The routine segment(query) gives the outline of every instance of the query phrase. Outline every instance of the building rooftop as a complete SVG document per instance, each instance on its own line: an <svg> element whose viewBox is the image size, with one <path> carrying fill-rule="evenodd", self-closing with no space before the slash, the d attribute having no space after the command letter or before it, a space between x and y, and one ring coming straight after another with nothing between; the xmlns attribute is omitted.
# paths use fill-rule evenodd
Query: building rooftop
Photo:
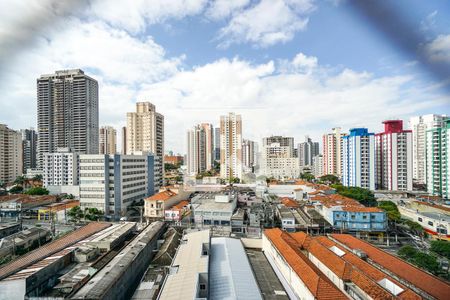
<svg viewBox="0 0 450 300"><path fill-rule="evenodd" d="M344 299L348 299L300 250L300 247L296 240L287 233L282 231L278 228L264 230L264 234L271 242L278 251L284 258L287 264L295 271L299 278L303 281L307 288L316 299L328 299L333 300Z"/></svg>
<svg viewBox="0 0 450 300"><path fill-rule="evenodd" d="M24 255L18 259L11 262L5 265L0 268L0 280L21 270L43 259L52 255L57 252L62 250L90 236L95 233L100 231L110 226L110 223L102 222L92 222L85 226L58 239Z"/></svg>
<svg viewBox="0 0 450 300"><path fill-rule="evenodd" d="M193 299L197 298L197 292L200 274L208 274L209 256L209 249L205 256L204 254L205 246L210 244L210 230L203 230L201 231L194 231L186 234L182 239L182 240L172 264L173 271L167 277L162 288L159 299L163 300L170 299Z"/></svg>
<svg viewBox="0 0 450 300"><path fill-rule="evenodd" d="M211 299L238 299L255 300L262 299L257 283L243 246L240 239L227 238L223 237L215 237L211 239L211 244L209 290L209 295Z"/></svg>
<svg viewBox="0 0 450 300"><path fill-rule="evenodd" d="M345 281L350 281L374 299L387 299L392 297L394 292L387 289L378 282L382 280L387 280L397 287L395 295L402 299L421 299L421 297L407 287L381 271L364 261L355 254L351 252L324 236L314 237L307 250L317 258L330 269L340 278Z"/></svg>
<svg viewBox="0 0 450 300"><path fill-rule="evenodd" d="M282 199L281 197L281 203L285 206L289 208L297 208L299 207L299 203L298 202L287 197L283 197Z"/></svg>
<svg viewBox="0 0 450 300"><path fill-rule="evenodd" d="M415 201L417 204L435 208L436 209L441 210L447 213L447 214L450 213L450 207L445 206L421 201Z"/></svg>
<svg viewBox="0 0 450 300"><path fill-rule="evenodd" d="M73 297L73 299L103 299L107 291L120 279L142 250L152 240L157 237L164 226L164 222L154 222L148 226L124 248L104 267L100 270L90 279L88 283L81 288Z"/></svg>
<svg viewBox="0 0 450 300"><path fill-rule="evenodd" d="M168 189L163 191L162 191L152 196L145 199L145 201L165 201L171 198L172 197L178 195L175 192Z"/></svg>
<svg viewBox="0 0 450 300"><path fill-rule="evenodd" d="M408 263L390 254L389 254L378 248L373 246L366 242L347 234L332 234L331 237L338 242L347 247L354 250L358 249L365 252L370 260L399 277L409 282L418 288L437 299L447 299L450 294L450 285L444 281L432 275L427 273Z"/></svg>
<svg viewBox="0 0 450 300"><path fill-rule="evenodd" d="M376 207L367 207L361 204L357 201L351 198L347 197L337 194L331 194L327 195L318 195L311 198L310 200L320 202L324 206L329 208L334 207L341 207L342 211L355 212L385 212L381 209Z"/></svg>
<svg viewBox="0 0 450 300"><path fill-rule="evenodd" d="M191 203L187 200L183 200L181 201L177 204L172 206L171 209L174 210L180 210L184 208L185 207Z"/></svg>

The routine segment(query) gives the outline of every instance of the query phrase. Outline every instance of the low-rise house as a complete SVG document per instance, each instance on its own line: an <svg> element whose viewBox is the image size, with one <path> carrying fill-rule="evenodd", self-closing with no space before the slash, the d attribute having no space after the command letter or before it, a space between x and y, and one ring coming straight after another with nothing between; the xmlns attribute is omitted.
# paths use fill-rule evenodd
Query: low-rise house
<svg viewBox="0 0 450 300"><path fill-rule="evenodd" d="M357 232L384 232L387 228L387 216L385 211L376 207L366 207L353 199L336 194L332 194L328 195L318 195L311 198L310 200L314 205L317 211L336 229Z"/></svg>
<svg viewBox="0 0 450 300"><path fill-rule="evenodd" d="M296 230L295 216L294 215L290 209L283 206L279 205L276 210L277 212L277 216L281 222L282 229L287 231L292 232Z"/></svg>
<svg viewBox="0 0 450 300"><path fill-rule="evenodd" d="M80 206L80 201L67 199L60 202L49 204L39 208L38 211L38 220L42 220L49 221L53 218L54 221L62 221L64 222L68 221L67 214L68 210L76 206Z"/></svg>
<svg viewBox="0 0 450 300"><path fill-rule="evenodd" d="M182 200L182 201L175 205L174 205L168 209L166 209L164 213L165 221L172 221L177 222L181 221L186 214L190 211L189 206L189 201L185 200Z"/></svg>
<svg viewBox="0 0 450 300"><path fill-rule="evenodd" d="M145 204L144 209L144 217L152 219L165 219L165 210L180 202L181 199L176 197L178 194L168 189L160 192L148 198L144 199Z"/></svg>

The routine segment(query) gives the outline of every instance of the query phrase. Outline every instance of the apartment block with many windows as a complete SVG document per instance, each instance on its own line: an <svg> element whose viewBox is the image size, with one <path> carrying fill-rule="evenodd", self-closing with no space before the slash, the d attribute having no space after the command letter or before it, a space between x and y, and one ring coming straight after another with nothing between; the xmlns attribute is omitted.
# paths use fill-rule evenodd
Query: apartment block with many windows
<svg viewBox="0 0 450 300"><path fill-rule="evenodd" d="M91 207L96 208L104 212L106 216L112 219L117 219L126 215L127 207L136 202L154 194L154 155L142 153L141 155L123 155L119 154L109 155L80 155L80 202L82 207Z"/></svg>

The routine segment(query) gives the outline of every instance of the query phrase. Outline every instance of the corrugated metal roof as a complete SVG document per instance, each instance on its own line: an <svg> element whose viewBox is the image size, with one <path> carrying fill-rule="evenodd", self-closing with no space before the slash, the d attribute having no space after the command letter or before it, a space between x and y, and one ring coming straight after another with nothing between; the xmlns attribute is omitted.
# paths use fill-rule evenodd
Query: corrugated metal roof
<svg viewBox="0 0 450 300"><path fill-rule="evenodd" d="M257 300L262 299L261 294L252 270L243 246L239 239L216 237L211 240L211 252L209 287L210 299L236 299Z"/></svg>
<svg viewBox="0 0 450 300"><path fill-rule="evenodd" d="M97 222L93 222L52 242L41 247L23 256L0 268L0 280L39 261L40 260L49 256L67 247L76 243L81 240L86 238L97 232L110 226L112 223Z"/></svg>

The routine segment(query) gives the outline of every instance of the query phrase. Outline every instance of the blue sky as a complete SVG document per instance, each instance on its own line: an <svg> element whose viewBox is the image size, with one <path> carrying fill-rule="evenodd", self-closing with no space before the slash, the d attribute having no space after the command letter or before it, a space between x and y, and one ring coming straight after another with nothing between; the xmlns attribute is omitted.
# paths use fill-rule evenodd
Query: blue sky
<svg viewBox="0 0 450 300"><path fill-rule="evenodd" d="M406 124L410 116L427 113L450 113L449 79L435 76L422 66L423 61L432 68L444 66L450 71L450 4L446 1L422 1L416 0L384 1L420 41L410 52L400 51L396 41L379 32L380 26L369 22L351 6L352 1L276 0L172 0L147 0L128 2L116 0L72 1L35 0L31 1L1 1L0 6L0 121L16 129L36 126L35 80L40 75L61 69L80 68L100 82L100 125L112 125L118 128L124 125L126 112L133 110L135 101L152 101L166 118L166 150L185 152L185 130L199 122L218 123L220 115L232 110L243 115L244 137L259 141L264 135L279 134L294 136L299 143L306 134L317 140L332 127L340 126L347 130L352 127L365 126L372 131L379 131L383 120L389 118L403 118ZM394 19L392 28L398 27Z"/></svg>

